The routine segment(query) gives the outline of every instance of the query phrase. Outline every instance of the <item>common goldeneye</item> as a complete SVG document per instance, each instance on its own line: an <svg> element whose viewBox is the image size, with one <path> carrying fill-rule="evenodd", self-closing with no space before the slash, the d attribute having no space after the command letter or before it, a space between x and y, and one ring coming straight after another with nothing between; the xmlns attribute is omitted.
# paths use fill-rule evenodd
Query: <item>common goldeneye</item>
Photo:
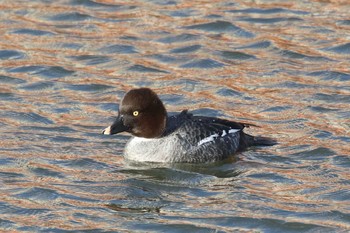
<svg viewBox="0 0 350 233"><path fill-rule="evenodd" d="M130 160L146 162L178 162L197 163L218 161L227 158L237 152L245 149L250 146L263 145L267 146L275 144L273 140L263 137L254 137L243 132L244 127L249 125L217 118L200 116L194 116L186 110L177 115L168 117L165 107L155 92L148 88L131 89L123 98L119 109L119 113L115 122L104 130L103 134L111 135L126 131L135 136L126 144L124 157Z"/></svg>

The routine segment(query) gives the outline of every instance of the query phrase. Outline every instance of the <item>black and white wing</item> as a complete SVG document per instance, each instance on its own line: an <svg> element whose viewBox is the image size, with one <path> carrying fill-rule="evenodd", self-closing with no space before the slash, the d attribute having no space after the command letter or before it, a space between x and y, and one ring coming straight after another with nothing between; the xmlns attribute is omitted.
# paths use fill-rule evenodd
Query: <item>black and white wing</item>
<svg viewBox="0 0 350 233"><path fill-rule="evenodd" d="M209 117L193 116L183 111L179 116L181 116L181 121L179 120L176 131L178 138L180 139L185 158L181 158L188 162L192 162L215 161L223 159L233 154L240 149L240 145L241 137L244 136L243 129L245 125L240 123Z"/></svg>

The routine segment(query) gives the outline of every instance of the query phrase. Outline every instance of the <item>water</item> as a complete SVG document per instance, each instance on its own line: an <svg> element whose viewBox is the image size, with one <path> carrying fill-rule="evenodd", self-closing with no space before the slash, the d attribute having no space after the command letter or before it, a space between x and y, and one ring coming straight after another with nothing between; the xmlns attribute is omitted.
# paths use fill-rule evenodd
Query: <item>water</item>
<svg viewBox="0 0 350 233"><path fill-rule="evenodd" d="M0 228L4 231L65 232L285 232L346 232L350 230L350 183L349 179L350 155L350 33L349 4L345 1L180 1L85 1L81 0L61 1L11 1L1 0L0 5L0 196ZM254 148L239 154L231 160L210 164L139 164L124 161L122 155L128 135L109 136L101 135L102 130L111 123L115 116L119 101L128 89L147 85L159 93L170 113L192 108L196 114L220 117L260 125L246 130L251 134L272 136L280 142L276 147Z"/></svg>

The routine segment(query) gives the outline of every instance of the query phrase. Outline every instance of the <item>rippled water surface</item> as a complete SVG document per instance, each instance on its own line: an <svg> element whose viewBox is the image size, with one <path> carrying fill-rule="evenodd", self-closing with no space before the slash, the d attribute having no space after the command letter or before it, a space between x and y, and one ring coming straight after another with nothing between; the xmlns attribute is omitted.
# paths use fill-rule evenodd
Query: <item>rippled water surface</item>
<svg viewBox="0 0 350 233"><path fill-rule="evenodd" d="M273 1L264 0L210 1L153 0L145 1L84 0L48 1L0 0L0 227L3 231L58 232L74 231L107 232L349 232L350 228L350 5L347 0ZM105 136L100 133L114 118L121 98L128 89L147 85L157 91L171 113L187 109L193 110L197 114L220 117L259 125L246 130L251 134L272 136L280 142L277 146L251 149L238 154L232 160L208 164L140 164L124 161L122 154L128 135Z"/></svg>

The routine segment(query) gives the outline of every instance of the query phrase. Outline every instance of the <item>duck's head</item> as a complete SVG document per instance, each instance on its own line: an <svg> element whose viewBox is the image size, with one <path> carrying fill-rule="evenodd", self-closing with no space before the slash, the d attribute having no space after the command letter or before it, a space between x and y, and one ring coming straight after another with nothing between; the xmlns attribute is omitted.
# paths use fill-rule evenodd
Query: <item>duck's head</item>
<svg viewBox="0 0 350 233"><path fill-rule="evenodd" d="M103 131L103 134L111 135L126 131L137 137L152 138L160 137L165 129L167 114L166 110L162 102L159 98L155 92L148 88L141 88L137 89L133 89L126 93L120 104L118 117L114 123Z"/></svg>

